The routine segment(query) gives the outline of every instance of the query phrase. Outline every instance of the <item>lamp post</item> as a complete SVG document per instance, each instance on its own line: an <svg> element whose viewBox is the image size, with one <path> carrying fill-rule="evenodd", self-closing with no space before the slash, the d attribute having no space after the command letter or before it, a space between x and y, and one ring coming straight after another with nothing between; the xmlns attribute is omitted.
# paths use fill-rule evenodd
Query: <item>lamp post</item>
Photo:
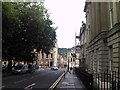
<svg viewBox="0 0 120 90"><path fill-rule="evenodd" d="M68 73L69 71L69 56L68 58Z"/></svg>
<svg viewBox="0 0 120 90"><path fill-rule="evenodd" d="M69 62L70 52L68 52L67 55L67 61L68 63L67 68L68 73L69 71Z"/></svg>

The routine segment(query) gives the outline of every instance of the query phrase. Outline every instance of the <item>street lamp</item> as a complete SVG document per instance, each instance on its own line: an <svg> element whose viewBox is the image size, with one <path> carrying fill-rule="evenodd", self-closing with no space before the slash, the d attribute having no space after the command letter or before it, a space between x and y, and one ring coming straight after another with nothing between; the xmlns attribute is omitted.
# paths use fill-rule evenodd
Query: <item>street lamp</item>
<svg viewBox="0 0 120 90"><path fill-rule="evenodd" d="M68 52L67 55L67 60L68 62L67 69L69 73L69 64L70 52Z"/></svg>
<svg viewBox="0 0 120 90"><path fill-rule="evenodd" d="M68 58L68 73L69 71L69 56Z"/></svg>

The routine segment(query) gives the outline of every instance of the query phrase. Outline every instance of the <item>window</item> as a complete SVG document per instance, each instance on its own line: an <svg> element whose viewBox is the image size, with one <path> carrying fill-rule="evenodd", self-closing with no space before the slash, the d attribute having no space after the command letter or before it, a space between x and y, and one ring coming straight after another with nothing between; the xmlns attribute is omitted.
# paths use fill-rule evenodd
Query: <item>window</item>
<svg viewBox="0 0 120 90"><path fill-rule="evenodd" d="M112 71L112 62L113 54L113 50L112 46L109 46L109 70Z"/></svg>
<svg viewBox="0 0 120 90"><path fill-rule="evenodd" d="M71 57L71 61L72 63L72 59Z"/></svg>
<svg viewBox="0 0 120 90"><path fill-rule="evenodd" d="M42 58L44 58L44 53L42 53Z"/></svg>
<svg viewBox="0 0 120 90"><path fill-rule="evenodd" d="M120 51L120 41L119 43L119 51ZM120 57L119 58L119 66L120 64ZM119 73L120 71L120 66L119 68ZM119 52L119 56L120 56L120 52Z"/></svg>
<svg viewBox="0 0 120 90"><path fill-rule="evenodd" d="M110 28L114 27L113 26L113 2L109 2L109 9L110 21Z"/></svg>
<svg viewBox="0 0 120 90"><path fill-rule="evenodd" d="M51 54L51 58L53 58L53 54Z"/></svg>
<svg viewBox="0 0 120 90"><path fill-rule="evenodd" d="M46 58L48 58L48 54L46 54Z"/></svg>
<svg viewBox="0 0 120 90"><path fill-rule="evenodd" d="M96 51L96 55L97 61L97 72L99 72L99 67L100 63L99 58L99 49L97 47Z"/></svg>
<svg viewBox="0 0 120 90"><path fill-rule="evenodd" d="M92 50L91 54L92 66L92 70L95 70L95 67L94 69L95 65L94 56L94 50Z"/></svg>

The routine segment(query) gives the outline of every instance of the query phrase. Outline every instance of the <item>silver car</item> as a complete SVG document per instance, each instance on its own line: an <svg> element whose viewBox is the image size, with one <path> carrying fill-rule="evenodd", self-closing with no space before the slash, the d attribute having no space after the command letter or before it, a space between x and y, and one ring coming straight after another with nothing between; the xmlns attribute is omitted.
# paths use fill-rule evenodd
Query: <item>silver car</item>
<svg viewBox="0 0 120 90"><path fill-rule="evenodd" d="M58 67L57 66L53 66L52 68L51 66L51 70L58 70Z"/></svg>
<svg viewBox="0 0 120 90"><path fill-rule="evenodd" d="M21 74L29 72L28 71L28 65L26 64L23 65L23 64L19 65L18 65L12 68L12 72L15 74Z"/></svg>

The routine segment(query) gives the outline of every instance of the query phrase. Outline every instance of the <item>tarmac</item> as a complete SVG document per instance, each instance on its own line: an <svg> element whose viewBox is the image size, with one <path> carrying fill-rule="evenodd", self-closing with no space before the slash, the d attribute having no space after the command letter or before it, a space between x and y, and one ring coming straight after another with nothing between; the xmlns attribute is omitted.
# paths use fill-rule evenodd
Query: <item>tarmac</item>
<svg viewBox="0 0 120 90"><path fill-rule="evenodd" d="M13 75L12 72L2 72L1 77L8 77ZM36 71L41 71L44 70L44 68L36 69ZM47 69L45 68L45 69Z"/></svg>
<svg viewBox="0 0 120 90"><path fill-rule="evenodd" d="M56 87L55 90L86 90L86 89L82 82L76 74L72 71L73 72L66 72L66 74L65 75Z"/></svg>
<svg viewBox="0 0 120 90"><path fill-rule="evenodd" d="M83 83L82 82L79 78L73 71L69 72L66 71L66 74L64 74L63 78L62 78L54 90L87 90ZM5 77L13 75L10 73L4 73L2 76ZM44 70L45 69L40 68L42 69L35 70L38 71Z"/></svg>

